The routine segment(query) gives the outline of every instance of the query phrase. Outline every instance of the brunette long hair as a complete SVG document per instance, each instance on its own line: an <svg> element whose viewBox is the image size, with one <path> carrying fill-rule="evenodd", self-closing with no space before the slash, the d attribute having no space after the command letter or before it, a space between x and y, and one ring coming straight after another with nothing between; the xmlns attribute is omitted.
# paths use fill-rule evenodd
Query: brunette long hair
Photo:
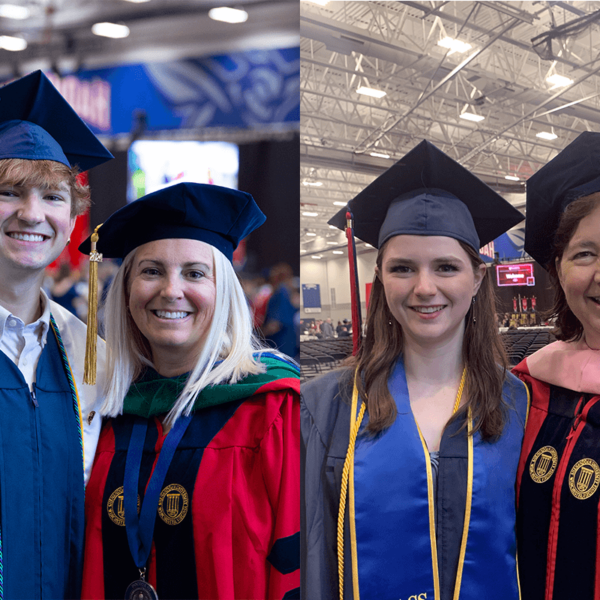
<svg viewBox="0 0 600 600"><path fill-rule="evenodd" d="M502 399L502 391L508 365L505 351L497 327L494 292L490 280L486 273L479 289L476 301L467 313L462 353L467 371L465 389L466 404L472 408L474 431L480 431L482 438L488 440L501 435L505 422L505 405ZM357 355L349 362L362 376L356 378L359 393L366 403L369 414L368 432L376 434L393 425L397 415L396 404L388 389L387 383L397 357L402 353L403 345L402 329L393 316L387 304L383 285L376 275L372 286L367 324L367 334ZM468 245L459 241L462 248L468 253L474 272L483 262L476 251ZM381 273L385 244L378 250L377 267Z"/></svg>
<svg viewBox="0 0 600 600"><path fill-rule="evenodd" d="M568 205L561 218L555 234L552 258L547 267L554 290L554 304L543 316L547 318L556 318L553 333L558 340L565 341L578 341L584 333L583 326L568 306L567 300L559 279L557 265L561 260L565 251L581 221L592 213L596 209L600 207L600 191L578 199Z"/></svg>

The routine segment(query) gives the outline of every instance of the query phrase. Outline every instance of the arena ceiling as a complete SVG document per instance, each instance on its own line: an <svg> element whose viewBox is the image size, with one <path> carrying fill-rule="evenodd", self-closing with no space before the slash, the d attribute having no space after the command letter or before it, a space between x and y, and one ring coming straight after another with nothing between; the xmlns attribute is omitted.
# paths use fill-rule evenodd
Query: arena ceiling
<svg viewBox="0 0 600 600"><path fill-rule="evenodd" d="M600 129L600 2L590 1L485 1L329 2L324 6L303 0L300 17L301 47L301 242L303 255L334 249L343 243L343 234L329 227L326 221L365 186L423 139L428 139L494 187L522 210L525 180L583 131ZM455 51L438 45L445 37L471 45L465 51ZM386 92L380 99L357 93L359 85ZM464 119L465 112L484 118L476 122ZM552 75L567 77L571 82L550 80ZM371 153L387 155L384 159Z"/></svg>
<svg viewBox="0 0 600 600"><path fill-rule="evenodd" d="M18 36L26 40L28 45L24 51L14 53L0 48L0 73L3 77L22 74L38 68L72 72L81 67L89 68L124 63L175 60L180 58L212 55L250 49L289 47L298 44L298 0L229 0L225 3L217 0L4 0L0 2L0 36ZM246 9L249 18L245 23L233 24L214 21L207 16L210 8L224 5ZM90 29L97 22L108 22L128 25L131 32L125 39L111 39L94 35ZM28 8L31 16L22 20L3 18L1 8L5 3Z"/></svg>

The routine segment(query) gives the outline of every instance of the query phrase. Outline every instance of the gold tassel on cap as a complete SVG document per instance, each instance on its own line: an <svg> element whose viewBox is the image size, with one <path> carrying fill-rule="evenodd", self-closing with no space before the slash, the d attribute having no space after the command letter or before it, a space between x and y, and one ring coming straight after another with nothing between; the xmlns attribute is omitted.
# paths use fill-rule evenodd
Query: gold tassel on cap
<svg viewBox="0 0 600 600"><path fill-rule="evenodd" d="M97 349L97 321L98 299L98 263L102 261L102 254L96 251L96 243L99 241L98 230L103 224L99 224L95 229L91 237L91 246L89 272L88 316L87 321L87 328L86 349L84 371L84 384L92 385L96 385Z"/></svg>

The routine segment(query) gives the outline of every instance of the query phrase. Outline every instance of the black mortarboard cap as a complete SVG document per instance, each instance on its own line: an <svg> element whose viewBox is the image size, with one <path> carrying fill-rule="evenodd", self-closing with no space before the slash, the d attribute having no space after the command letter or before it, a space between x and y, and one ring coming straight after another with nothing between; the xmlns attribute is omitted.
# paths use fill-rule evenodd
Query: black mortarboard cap
<svg viewBox="0 0 600 600"><path fill-rule="evenodd" d="M233 253L240 240L264 223L266 219L250 194L241 191L213 185L193 183L179 183L144 196L113 213L98 229L97 251L107 258L123 258L137 247L156 240L177 238L192 239L202 241L218 249L231 261ZM91 236L78 247L82 253L89 254L91 249Z"/></svg>
<svg viewBox="0 0 600 600"><path fill-rule="evenodd" d="M530 177L527 183L526 221L525 236L525 249L537 262L546 268L552 257L555 232L558 226L561 216L568 205L577 199L600 191L600 132L583 132L559 154Z"/></svg>
<svg viewBox="0 0 600 600"><path fill-rule="evenodd" d="M354 216L354 233L356 237L376 247L380 247L390 237L397 235L447 236L467 243L477 251L525 218L520 212L482 181L425 139L355 197L348 205ZM342 230L346 224L346 208L343 208L328 222Z"/></svg>
<svg viewBox="0 0 600 600"><path fill-rule="evenodd" d="M0 88L0 159L15 158L34 160L52 160L70 167L77 165L82 172L99 165L113 157L41 71L37 71Z"/></svg>

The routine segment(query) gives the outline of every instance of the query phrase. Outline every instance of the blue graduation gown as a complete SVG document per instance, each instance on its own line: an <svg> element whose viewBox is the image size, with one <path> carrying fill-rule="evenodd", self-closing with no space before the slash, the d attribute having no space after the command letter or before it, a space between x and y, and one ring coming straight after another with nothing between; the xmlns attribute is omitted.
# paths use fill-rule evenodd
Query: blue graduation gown
<svg viewBox="0 0 600 600"><path fill-rule="evenodd" d="M84 524L84 493L82 451L72 395L54 332L50 330L36 370L35 399L18 367L0 351L0 468L1 548L4 598L17 599L54 598L79 598L81 589L82 555Z"/></svg>
<svg viewBox="0 0 600 600"><path fill-rule="evenodd" d="M461 416L444 429L440 449L440 469L436 499L437 514L435 519L427 481L426 457L410 407L405 380L398 386L391 379L389 384L398 406L398 418L393 426L376 438L358 435L354 464L355 468L357 571L361 599L452 600L458 585L461 600L480 598L500 600L518 600L515 528L515 478L527 407L527 392L510 373L505 380L504 397L507 404L507 420L502 436L493 443L483 442L478 433L473 437L471 450ZM351 415L352 373L343 369L302 385L301 498L301 585L302 599L338 598L337 526L342 472L348 446ZM347 503L344 525L344 599L356 600L353 590L352 539ZM439 551L436 562L431 551L435 545ZM363 420L362 432L368 421L368 413ZM465 522L469 533L464 535Z"/></svg>

